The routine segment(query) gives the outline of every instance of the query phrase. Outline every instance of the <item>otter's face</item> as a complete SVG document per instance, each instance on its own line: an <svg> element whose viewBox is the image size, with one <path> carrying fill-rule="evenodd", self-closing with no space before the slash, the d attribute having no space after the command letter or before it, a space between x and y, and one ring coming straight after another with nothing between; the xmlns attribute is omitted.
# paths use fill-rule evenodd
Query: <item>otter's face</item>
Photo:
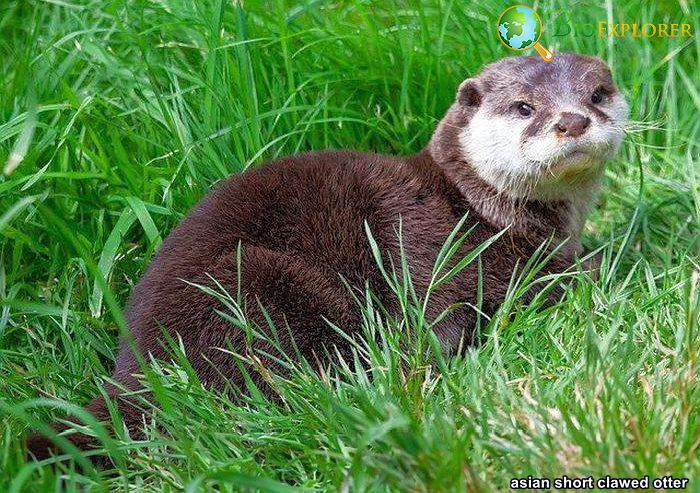
<svg viewBox="0 0 700 493"><path fill-rule="evenodd" d="M480 177L500 191L514 197L524 197L542 200L557 200L599 182L605 162L615 153L622 139L628 113L627 105L613 83L608 67L597 58L568 54L557 54L552 62L546 63L538 57L515 57L502 60L489 66L476 79L469 79L460 86L457 104L469 116L459 134L460 149L466 161L471 163Z"/></svg>

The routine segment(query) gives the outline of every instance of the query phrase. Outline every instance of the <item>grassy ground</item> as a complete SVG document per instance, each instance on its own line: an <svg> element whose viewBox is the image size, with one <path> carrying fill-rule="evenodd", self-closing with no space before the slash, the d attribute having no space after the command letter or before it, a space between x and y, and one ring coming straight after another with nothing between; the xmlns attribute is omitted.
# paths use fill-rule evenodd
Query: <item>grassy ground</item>
<svg viewBox="0 0 700 493"><path fill-rule="evenodd" d="M633 124L620 156L609 166L603 193L583 240L589 248L603 247L605 258L600 282L582 276L560 304L548 310L523 309L510 302L484 329L486 344L462 358L437 363L420 353L400 355L391 336L382 346L360 349L374 364L373 379L346 371L320 377L301 366L290 379L275 381L283 402L269 403L254 395L240 405L202 389L186 366L156 368L160 409L149 442L132 442L123 436L110 444L117 470L75 472L74 455L52 460L58 466L25 462L22 438L29 430L88 402L112 367L121 318L119 310L165 234L216 181L267 159L311 149L350 148L402 154L420 150L450 102L458 83L488 62L510 54L495 37L495 20L505 3L490 1L267 1L106 0L6 0L0 3L0 165L8 164L0 182L0 490L237 490L286 491L292 488L351 491L418 491L505 490L510 478L526 476L673 476L696 478L690 487L700 492L699 281L700 192L697 166L700 99L697 38L649 39L585 37L555 24L556 11L564 9L577 28L584 22L688 22L700 27L694 2L541 2L537 6L547 26L541 42L552 49L600 55L608 61L631 106Z"/></svg>

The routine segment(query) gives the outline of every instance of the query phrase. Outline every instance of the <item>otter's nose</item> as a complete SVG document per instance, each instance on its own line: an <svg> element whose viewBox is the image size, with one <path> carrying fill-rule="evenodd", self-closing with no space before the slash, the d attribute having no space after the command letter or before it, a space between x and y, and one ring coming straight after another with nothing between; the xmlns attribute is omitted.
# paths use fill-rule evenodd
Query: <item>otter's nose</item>
<svg viewBox="0 0 700 493"><path fill-rule="evenodd" d="M567 112L562 113L559 122L554 126L558 134L573 137L577 137L585 133L591 122L590 118L584 116L580 114Z"/></svg>

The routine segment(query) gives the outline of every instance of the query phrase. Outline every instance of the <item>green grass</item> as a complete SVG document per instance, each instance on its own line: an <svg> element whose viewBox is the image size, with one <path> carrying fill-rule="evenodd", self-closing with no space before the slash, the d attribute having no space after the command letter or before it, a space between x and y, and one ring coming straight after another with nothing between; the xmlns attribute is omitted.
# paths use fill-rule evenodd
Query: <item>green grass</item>
<svg viewBox="0 0 700 493"><path fill-rule="evenodd" d="M132 442L122 433L109 444L118 467L113 471L77 471L73 453L39 464L25 461L22 436L86 403L111 372L122 316L119 311L164 236L216 181L268 159L313 149L349 148L399 154L420 150L451 101L459 82L489 62L510 54L496 38L495 21L507 2L281 1L90 0L4 0L0 5L0 162L10 174L0 177L0 490L224 490L430 491L505 490L512 476L673 476L694 478L691 487L700 492L700 293L700 191L697 166L700 99L697 38L647 39L555 36L554 11L565 10L575 25L609 19L619 22L687 22L700 27L694 2L537 2L546 26L541 43L554 50L595 54L608 61L631 107L633 123L620 155L608 168L603 193L583 235L587 248L603 248L605 259L599 282L581 273L560 304L546 310L519 307L514 295L484 330L485 343L463 357L444 361L421 350L402 354L395 336L372 307L366 307L368 329L384 333L383 344L358 347L358 356L372 361L372 378L343 368L319 376L303 364L293 368L291 378L273 380L282 402L270 403L254 394L238 404L201 388L186 362L154 369L159 406L148 442ZM408 304L406 319L421 334L420 300Z"/></svg>

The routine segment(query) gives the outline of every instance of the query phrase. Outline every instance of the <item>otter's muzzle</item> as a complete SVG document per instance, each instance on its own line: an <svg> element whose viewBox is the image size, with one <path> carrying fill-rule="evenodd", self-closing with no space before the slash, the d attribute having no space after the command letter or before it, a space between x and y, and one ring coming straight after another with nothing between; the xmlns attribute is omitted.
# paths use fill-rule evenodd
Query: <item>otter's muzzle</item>
<svg viewBox="0 0 700 493"><path fill-rule="evenodd" d="M559 122L555 124L555 130L559 136L566 136L574 138L578 137L586 132L591 123L591 119L580 114L568 112L563 112L559 121Z"/></svg>

